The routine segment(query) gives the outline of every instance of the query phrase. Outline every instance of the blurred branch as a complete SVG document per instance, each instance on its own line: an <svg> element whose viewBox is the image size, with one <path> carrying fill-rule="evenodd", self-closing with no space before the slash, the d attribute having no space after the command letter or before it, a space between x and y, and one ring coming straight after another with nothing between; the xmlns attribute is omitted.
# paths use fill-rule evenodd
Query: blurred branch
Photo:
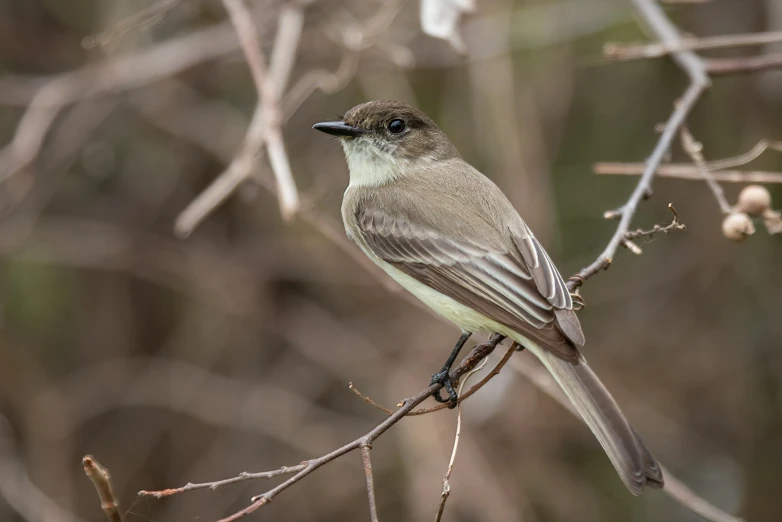
<svg viewBox="0 0 782 522"><path fill-rule="evenodd" d="M728 58L722 58L704 59L709 72L714 75L719 75L745 73L754 72L782 67L782 53L770 54L750 57Z"/></svg>
<svg viewBox="0 0 782 522"><path fill-rule="evenodd" d="M707 166L702 153L702 144L696 141L686 126L681 128L681 140L683 148L690 156L700 172L702 177L706 182L712 192L720 207L721 212L726 215L732 212L731 206L726 199L722 188L715 179Z"/></svg>
<svg viewBox="0 0 782 522"><path fill-rule="evenodd" d="M134 97L133 104L137 111L157 127L183 139L188 140L227 164L233 159L233 152L229 144L223 145L213 137L212 128L220 128L226 130L244 128L246 120L237 115L232 119L226 118L231 114L221 114L220 121L209 121L206 126L196 124L203 123L205 114L219 112L218 103L202 100L196 92L170 80L170 96L161 96L157 92L153 97L142 94ZM398 292L402 289L376 265L363 254L344 234L344 227L332 218L305 202L300 211L299 217L312 226L352 259L390 292ZM270 193L275 194L275 187L266 177L256 176L255 180ZM227 196L235 187L224 188ZM419 302L411 297L410 302ZM223 178L226 183L230 182Z"/></svg>
<svg viewBox="0 0 782 522"><path fill-rule="evenodd" d="M698 495L671 473L667 467L661 465L665 478L665 485L662 491L691 511L712 522L744 522L744 520L724 512ZM548 372L539 367L532 366L518 359L511 365L517 371L561 405L576 418L584 422L581 416Z"/></svg>
<svg viewBox="0 0 782 522"><path fill-rule="evenodd" d="M4 103L30 105L18 123L12 141L0 151L0 183L16 174L35 159L53 122L64 107L78 100L108 92L134 88L174 75L197 64L230 54L238 48L236 36L228 23L216 26L157 44L152 48L127 57L109 60L50 78L42 86L39 78L25 78L31 86L32 97L18 95L22 90L18 88L22 81L18 78L11 78L11 92L16 94L9 98L3 97L4 85L0 81L0 98Z"/></svg>
<svg viewBox="0 0 782 522"><path fill-rule="evenodd" d="M284 91L295 60L297 47L303 24L303 11L300 6L285 4L280 14L277 35L272 53L271 72L267 83L263 56L254 34L247 26L251 21L242 0L223 0L235 24L259 94L259 102L248 129L242 151L221 175L181 213L174 228L180 237L188 237L199 223L253 174L257 156L265 143L268 148L269 158L277 182L276 192L280 201L283 218L288 219L300 210L300 204L282 139L281 124L291 114L312 94L319 89L332 93L343 87L354 76L358 61L358 52L373 45L376 37L390 25L407 0L401 0L384 3L376 15L359 27L351 27L344 31L343 44L346 48L342 63L334 75L317 71L304 76L291 90L282 108L280 98Z"/></svg>
<svg viewBox="0 0 782 522"><path fill-rule="evenodd" d="M8 506L27 522L82 522L79 518L61 508L49 497L38 488L30 479L15 447L13 431L10 424L4 416L0 415L0 497L4 499Z"/></svg>
<svg viewBox="0 0 782 522"><path fill-rule="evenodd" d="M123 20L110 29L94 35L86 37L82 40L82 46L87 49L95 47L100 47L105 53L111 44L120 39L129 32L133 30L154 25L161 22L168 12L184 0L161 0L156 3Z"/></svg>
<svg viewBox="0 0 782 522"><path fill-rule="evenodd" d="M711 171L712 176L718 181L737 183L782 183L782 172L725 170L726 171ZM688 180L703 180L700 169L696 165L684 164L670 164L661 166L657 173L658 177L674 178ZM612 163L604 162L595 164L593 168L594 172L599 175L641 175L646 165L640 163Z"/></svg>
<svg viewBox="0 0 782 522"><path fill-rule="evenodd" d="M770 149L782 152L782 142L763 139L759 141L752 149L745 153L737 156L706 162L703 165L711 174L715 180L730 182L782 183L782 173L757 171L729 171L724 169L745 165L761 156L766 150ZM645 164L639 163L614 163L604 162L595 164L593 169L596 174L623 175L640 175L645 171ZM702 173L698 165L690 164L671 164L659 166L657 176L687 179L703 179Z"/></svg>
<svg viewBox="0 0 782 522"><path fill-rule="evenodd" d="M570 278L567 285L571 292L581 286L585 280L610 266L618 247L625 242L625 235L628 231L633 217L641 200L651 193L651 185L656 172L668 151L678 130L684 123L688 115L710 83L703 60L694 53L686 51L673 51L673 59L686 74L690 83L665 125L651 156L647 160L643 172L639 181L627 202L615 212L620 218L616 231L605 249L595 261ZM665 46L676 47L681 40L678 30L667 17L661 7L653 0L633 0L640 15Z"/></svg>
<svg viewBox="0 0 782 522"><path fill-rule="evenodd" d="M119 505L111 486L109 471L90 455L86 455L82 460L85 473L94 485L101 502L101 506L107 517L110 522L122 522L122 517L119 512Z"/></svg>
<svg viewBox="0 0 782 522"><path fill-rule="evenodd" d="M300 205L298 193L291 171L281 132L280 121L279 95L283 90L294 61L303 22L303 12L301 7L287 4L281 10L273 55L277 63L272 63L272 69L277 75L272 79L267 74L265 62L255 26L243 0L224 0L224 5L235 28L258 94L258 101L240 151L224 172L181 213L176 222L175 231L179 237L188 237L199 223L231 194L237 186L250 177L257 168L257 158L264 144L268 147L270 163L276 180L276 190L283 219L290 219L298 210Z"/></svg>
<svg viewBox="0 0 782 522"><path fill-rule="evenodd" d="M603 53L606 58L613 61L627 61L640 59L662 57L680 51L687 51L756 46L782 42L782 31L774 32L730 35L698 38L683 38L674 43L632 44L625 44L612 42L604 44Z"/></svg>
<svg viewBox="0 0 782 522"><path fill-rule="evenodd" d="M442 388L442 384L432 384L413 398L405 400L395 412L374 428L362 436L320 457L306 461L301 464L302 468L293 476L274 488L251 499L252 504L224 519L220 522L231 522L243 517L255 511L264 505L272 501L275 496L297 483L305 477L323 466L355 450L370 446L378 438L422 402ZM495 333L488 342L477 345L451 373L451 379L458 379L471 371L504 340L504 336ZM151 491L140 491L138 495L148 497L160 497L172 494L167 492L171 491L176 493L196 489L186 486L175 490ZM231 483L239 480L228 479L228 481L217 481L223 483ZM374 505L373 499L369 501ZM368 478L368 488L370 487Z"/></svg>

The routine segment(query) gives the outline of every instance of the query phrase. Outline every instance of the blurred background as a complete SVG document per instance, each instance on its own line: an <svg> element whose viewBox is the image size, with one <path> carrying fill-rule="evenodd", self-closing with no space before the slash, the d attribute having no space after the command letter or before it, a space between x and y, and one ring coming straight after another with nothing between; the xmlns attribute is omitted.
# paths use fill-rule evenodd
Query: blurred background
<svg viewBox="0 0 782 522"><path fill-rule="evenodd" d="M10 143L34 93L59 75L106 62L116 66L82 73L28 164L0 178L0 520L104 520L95 491L81 468L80 457L90 453L109 469L125 520L135 522L215 520L241 508L273 482L248 482L156 500L138 499L136 493L291 465L323 454L371 429L385 417L349 391L348 382L387 407L423 390L460 333L415 304L364 261L344 237L338 208L349 178L339 144L309 128L369 99L399 99L418 105L438 122L464 156L504 190L567 277L596 259L616 228L601 215L625 202L638 178L592 174L598 161L642 162L687 80L668 59L606 64L601 47L607 42L652 41L629 3L621 0L485 0L458 22L458 32L442 40L423 33L419 1L321 0L293 5L276 0L248 1L267 58L284 8L304 18L290 80L281 93L284 140L303 210L287 222L281 218L269 161L262 156L249 179L184 239L173 233L177 216L222 172L240 148L258 96L222 3L216 0L0 0L0 144ZM722 237L720 208L703 182L660 177L632 223L635 228L668 223L672 201L688 230L639 241L643 256L620 249L610 270L594 277L581 289L587 305L580 316L588 341L584 352L644 439L669 470L716 506L755 522L782 519L782 401L781 240L763 229L740 245ZM588 428L510 366L465 404L462 434L445 521L687 521L700 519L658 490L635 499L627 492ZM436 510L455 430L456 412L448 411L402 421L374 444L373 464L381 520L431 520ZM771 71L716 79L688 121L708 160L741 154L763 138L782 140L782 74ZM360 457L353 453L318 471L251 516L256 520L368 520L367 499ZM665 8L683 31L701 36L782 30L782 4L773 0L716 0ZM782 153L768 152L749 166L761 170L782 171ZM515 364L538 369L531 354L519 353ZM728 201L734 203L741 185L725 184ZM689 162L677 142L671 160ZM780 208L782 191L770 186Z"/></svg>

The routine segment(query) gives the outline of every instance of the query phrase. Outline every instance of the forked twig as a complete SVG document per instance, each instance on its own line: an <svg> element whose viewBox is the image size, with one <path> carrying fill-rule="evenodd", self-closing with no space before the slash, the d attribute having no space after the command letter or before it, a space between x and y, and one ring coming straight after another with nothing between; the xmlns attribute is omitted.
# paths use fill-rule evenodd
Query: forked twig
<svg viewBox="0 0 782 522"><path fill-rule="evenodd" d="M686 231L686 225L679 223L678 214L672 203L668 203L668 209L673 213L673 219L671 223L667 225L654 225L653 229L645 230L640 228L633 231L629 231L624 235L625 240L624 245L626 247L635 254L640 255L642 252L641 248L632 241L634 240L643 237L651 236L660 233L667 234L673 230Z"/></svg>

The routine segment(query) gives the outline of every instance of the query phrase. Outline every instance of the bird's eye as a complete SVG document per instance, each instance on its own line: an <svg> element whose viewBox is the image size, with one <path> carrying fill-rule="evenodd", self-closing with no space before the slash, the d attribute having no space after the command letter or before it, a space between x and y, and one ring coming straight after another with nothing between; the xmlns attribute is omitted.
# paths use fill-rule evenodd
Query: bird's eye
<svg viewBox="0 0 782 522"><path fill-rule="evenodd" d="M395 119L388 123L388 130L392 133L397 134L402 132L405 130L406 126L404 121L400 119Z"/></svg>

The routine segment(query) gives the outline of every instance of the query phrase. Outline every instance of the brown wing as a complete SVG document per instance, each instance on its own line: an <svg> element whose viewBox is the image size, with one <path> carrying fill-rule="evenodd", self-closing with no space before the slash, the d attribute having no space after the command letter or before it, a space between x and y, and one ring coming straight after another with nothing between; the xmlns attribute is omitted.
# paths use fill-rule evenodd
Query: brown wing
<svg viewBox="0 0 782 522"><path fill-rule="evenodd" d="M568 307L572 307L570 296L561 278L543 250L530 234L531 242L521 237L519 248L502 251L465 240L456 240L411 224L402 218L390 216L380 211L364 209L356 216L365 244L380 258L424 284L537 342L557 356L572 363L577 363L579 354L570 335L566 335L556 326L562 311L575 315Z"/></svg>

